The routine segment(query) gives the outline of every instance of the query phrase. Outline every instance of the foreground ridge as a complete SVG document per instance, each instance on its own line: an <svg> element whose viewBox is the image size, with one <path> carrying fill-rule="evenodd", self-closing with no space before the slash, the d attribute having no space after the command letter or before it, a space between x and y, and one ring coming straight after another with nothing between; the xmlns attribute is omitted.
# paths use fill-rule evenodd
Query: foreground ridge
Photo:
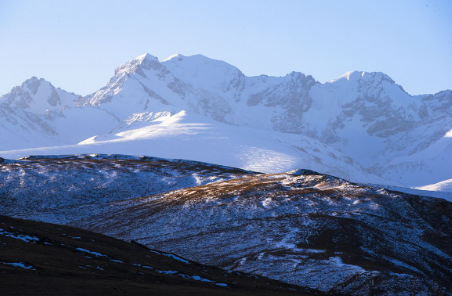
<svg viewBox="0 0 452 296"><path fill-rule="evenodd" d="M5 295L122 295L185 295L189 293L199 295L325 295L319 291L286 284L265 278L238 272L229 272L215 267L203 265L187 260L176 255L147 248L135 242L129 243L98 234L70 227L17 219L0 216L0 294Z"/></svg>
<svg viewBox="0 0 452 296"><path fill-rule="evenodd" d="M247 272L326 292L355 295L390 295L408 293L427 295L450 294L452 271L452 203L442 199L415 195L391 190L379 186L356 183L310 170L300 169L280 174L264 174L187 161L178 161L115 155L83 155L79 156L42 156L13 161L6 160L0 166L8 172L5 176L15 176L20 173L19 183L12 177L0 191L3 203L13 201L10 207L3 207L4 214L31 219L75 226L129 241L133 240L148 247L180 255L190 260L235 271ZM40 194L26 193L40 177L49 183L37 181ZM85 184L92 184L94 190L86 191ZM54 187L52 181L62 185ZM115 196L109 193L119 191Z"/></svg>

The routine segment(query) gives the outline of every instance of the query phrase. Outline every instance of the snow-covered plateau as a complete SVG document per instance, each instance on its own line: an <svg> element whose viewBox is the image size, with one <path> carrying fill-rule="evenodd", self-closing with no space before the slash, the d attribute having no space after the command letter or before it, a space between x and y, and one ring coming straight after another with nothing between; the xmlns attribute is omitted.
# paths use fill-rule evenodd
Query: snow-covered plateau
<svg viewBox="0 0 452 296"><path fill-rule="evenodd" d="M87 96L80 96L54 87L50 82L33 77L0 98L0 157L14 159L30 155L50 155L82 153L100 153L138 155L195 160L268 173L280 173L301 167L359 182L382 184L403 187L420 187L424 190L451 192L451 186L441 185L452 178L452 91L448 90L430 95L411 96L384 73L352 71L324 84L318 82L311 76L296 72L280 77L262 76L248 77L232 65L200 55L191 56L175 55L161 61L149 54L145 54L118 67L109 82L95 93Z"/></svg>

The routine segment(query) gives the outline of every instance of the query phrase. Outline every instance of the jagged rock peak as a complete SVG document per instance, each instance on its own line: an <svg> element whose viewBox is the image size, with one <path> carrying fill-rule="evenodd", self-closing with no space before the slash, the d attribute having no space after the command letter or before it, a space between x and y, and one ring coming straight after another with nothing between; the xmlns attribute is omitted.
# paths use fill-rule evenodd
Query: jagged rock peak
<svg viewBox="0 0 452 296"><path fill-rule="evenodd" d="M38 78L35 76L32 77L24 81L22 84L23 85L30 83L32 83L38 81L46 81L42 78Z"/></svg>
<svg viewBox="0 0 452 296"><path fill-rule="evenodd" d="M146 69L155 68L162 68L163 66L159 61L157 57L153 56L148 53L144 53L146 54L141 55L136 58L121 65L115 69L115 75L117 75L123 73L132 73L136 72L141 73L142 68Z"/></svg>
<svg viewBox="0 0 452 296"><path fill-rule="evenodd" d="M318 83L318 81L310 75L306 75L300 72L292 71L292 72L286 75L285 78L292 81L306 81L311 86L317 83Z"/></svg>
<svg viewBox="0 0 452 296"><path fill-rule="evenodd" d="M148 53L144 53L146 54L143 54L139 56L134 60L136 60L140 61L142 63L147 60L150 61L158 61L158 58Z"/></svg>
<svg viewBox="0 0 452 296"><path fill-rule="evenodd" d="M44 85L49 89L54 90L55 88L51 83L42 78L38 78L34 76L24 81L20 86L16 86L12 88L10 92L0 97L5 97L16 94L21 93L28 93L34 95L36 94L41 86Z"/></svg>
<svg viewBox="0 0 452 296"><path fill-rule="evenodd" d="M181 54L174 54L162 61L162 63L165 62L175 59L180 60L184 58L185 56Z"/></svg>

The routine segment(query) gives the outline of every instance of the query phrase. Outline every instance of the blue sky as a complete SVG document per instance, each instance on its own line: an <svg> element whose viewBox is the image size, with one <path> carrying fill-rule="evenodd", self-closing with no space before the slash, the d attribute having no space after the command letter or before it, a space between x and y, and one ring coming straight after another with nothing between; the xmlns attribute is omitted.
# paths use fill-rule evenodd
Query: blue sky
<svg viewBox="0 0 452 296"><path fill-rule="evenodd" d="M238 1L113 1L74 1L42 0L36 1L0 0L0 95L32 76L41 77L66 90L84 95L95 91L104 85L113 74L115 67L147 51L162 60L176 53L186 55L201 54L233 64L249 76L264 74L279 76L295 71L311 75L321 82L329 81L350 70L377 71L386 73L411 94L433 93L446 89L452 89L452 1L291 1L242 0Z"/></svg>

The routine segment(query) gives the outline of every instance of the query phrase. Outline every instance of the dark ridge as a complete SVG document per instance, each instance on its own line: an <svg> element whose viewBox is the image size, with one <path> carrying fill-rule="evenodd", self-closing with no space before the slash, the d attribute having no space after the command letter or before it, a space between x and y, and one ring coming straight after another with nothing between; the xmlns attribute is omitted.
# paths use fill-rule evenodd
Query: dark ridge
<svg viewBox="0 0 452 296"><path fill-rule="evenodd" d="M258 172L251 171L238 168L215 164L198 161L182 159L171 159L148 156L138 156L118 154L70 154L66 155L29 155L21 158L18 160L36 160L57 159L78 160L76 159L89 160L131 160L161 162L172 162L176 163L185 164L196 165L204 167L220 168L226 170L251 174L261 174Z"/></svg>
<svg viewBox="0 0 452 296"><path fill-rule="evenodd" d="M176 255L149 249L134 241L130 243L99 234L71 227L0 216L0 295L149 295L327 295L315 290L286 284L263 277L237 272L231 272L215 267L200 264L186 260Z"/></svg>

